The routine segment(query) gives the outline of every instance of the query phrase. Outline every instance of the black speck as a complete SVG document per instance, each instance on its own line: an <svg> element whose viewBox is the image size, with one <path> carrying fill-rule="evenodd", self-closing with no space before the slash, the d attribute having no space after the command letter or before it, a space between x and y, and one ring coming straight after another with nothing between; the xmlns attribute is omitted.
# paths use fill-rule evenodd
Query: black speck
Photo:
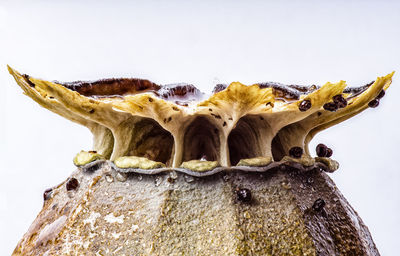
<svg viewBox="0 0 400 256"><path fill-rule="evenodd" d="M369 107L374 108L378 107L379 103L379 99L375 99L371 101L368 103L368 105Z"/></svg>
<svg viewBox="0 0 400 256"><path fill-rule="evenodd" d="M319 198L313 203L312 208L314 211L319 212L324 208L326 204L324 200L320 198Z"/></svg>
<svg viewBox="0 0 400 256"><path fill-rule="evenodd" d="M227 124L224 120L223 125L224 126L228 125Z"/></svg>
<svg viewBox="0 0 400 256"><path fill-rule="evenodd" d="M78 180L75 178L70 178L66 183L66 187L67 191L69 191L74 190L78 188L79 184Z"/></svg>
<svg viewBox="0 0 400 256"><path fill-rule="evenodd" d="M303 100L299 105L299 110L303 112L306 111L311 108L312 105L310 100Z"/></svg>
<svg viewBox="0 0 400 256"><path fill-rule="evenodd" d="M52 192L52 188L48 188L50 189L46 189L43 194L43 197L45 201L51 198Z"/></svg>
<svg viewBox="0 0 400 256"><path fill-rule="evenodd" d="M317 145L316 149L316 153L318 157L325 157L327 156L327 152L328 148L327 146L321 143Z"/></svg>
<svg viewBox="0 0 400 256"><path fill-rule="evenodd" d="M172 117L169 117L167 121L168 122L170 122L172 119Z"/></svg>
<svg viewBox="0 0 400 256"><path fill-rule="evenodd" d="M247 203L251 201L252 199L251 191L250 190L245 188L240 188L242 189L237 189L236 192L237 200L243 202Z"/></svg>
<svg viewBox="0 0 400 256"><path fill-rule="evenodd" d="M88 112L91 114L92 114L96 111L93 109L92 109Z"/></svg>
<svg viewBox="0 0 400 256"><path fill-rule="evenodd" d="M318 116L321 116L323 114L321 112L317 112Z"/></svg>
<svg viewBox="0 0 400 256"><path fill-rule="evenodd" d="M381 90L377 97L376 98L376 99L380 99L384 97L385 95L385 91L383 90Z"/></svg>
<svg viewBox="0 0 400 256"><path fill-rule="evenodd" d="M219 119L221 119L221 116L216 114L211 113L212 116L214 116L214 118Z"/></svg>
<svg viewBox="0 0 400 256"><path fill-rule="evenodd" d="M30 75L25 74L21 75L24 77L26 81L31 87L35 87L35 84L34 83L30 81L29 76Z"/></svg>
<svg viewBox="0 0 400 256"><path fill-rule="evenodd" d="M209 111L212 112L212 110L213 109L209 108Z"/></svg>
<svg viewBox="0 0 400 256"><path fill-rule="evenodd" d="M289 155L294 158L299 158L301 157L303 153L303 149L300 147L292 147L289 151Z"/></svg>
<svg viewBox="0 0 400 256"><path fill-rule="evenodd" d="M274 107L274 103L270 102L266 103L266 106L271 106L273 108Z"/></svg>
<svg viewBox="0 0 400 256"><path fill-rule="evenodd" d="M338 95L336 95L332 98L334 102L337 106L339 108L343 108L347 106L347 100L340 94Z"/></svg>
<svg viewBox="0 0 400 256"><path fill-rule="evenodd" d="M333 150L331 148L327 148L326 158L327 157L331 157L333 153Z"/></svg>
<svg viewBox="0 0 400 256"><path fill-rule="evenodd" d="M335 112L338 108L337 104L333 102L329 102L325 104L324 103L323 108L328 111Z"/></svg>
<svg viewBox="0 0 400 256"><path fill-rule="evenodd" d="M153 99L152 98L148 98L149 102L153 102Z"/></svg>

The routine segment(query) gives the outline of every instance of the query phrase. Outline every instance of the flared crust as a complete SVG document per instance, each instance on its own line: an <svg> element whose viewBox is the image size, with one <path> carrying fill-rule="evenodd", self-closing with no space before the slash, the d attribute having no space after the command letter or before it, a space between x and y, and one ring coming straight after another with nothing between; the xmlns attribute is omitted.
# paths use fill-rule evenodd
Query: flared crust
<svg viewBox="0 0 400 256"><path fill-rule="evenodd" d="M393 73L377 78L373 83L357 88L346 88L346 82L328 83L320 87L316 86L283 85L278 83L260 83L248 86L235 81L228 86L217 85L212 95L208 98L194 86L183 84L163 86L141 79L108 79L91 82L75 82L69 83L51 82L22 75L10 67L9 71L26 94L42 106L72 121L85 126L91 130L94 136L94 150L105 158L113 160L126 156L144 157L152 161L160 162L169 167L179 168L183 162L193 160L216 161L222 166L236 165L243 159L271 158L274 162L290 156L290 148L299 147L303 152L300 162L311 157L308 145L315 134L331 126L339 123L363 111L390 86ZM241 162L255 162L250 160Z"/></svg>

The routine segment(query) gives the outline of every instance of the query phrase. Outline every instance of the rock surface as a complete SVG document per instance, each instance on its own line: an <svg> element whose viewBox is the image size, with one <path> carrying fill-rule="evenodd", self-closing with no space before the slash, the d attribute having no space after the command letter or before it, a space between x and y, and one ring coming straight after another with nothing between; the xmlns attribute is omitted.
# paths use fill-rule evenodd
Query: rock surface
<svg viewBox="0 0 400 256"><path fill-rule="evenodd" d="M283 166L263 173L251 173L229 169L211 176L198 178L175 172L154 175L130 174L116 172L108 162L104 162L87 169L79 168L63 183L46 192L44 206L36 219L15 249L13 255L379 255L368 229L331 180L325 173L317 169L305 172ZM239 189L248 189L251 193L251 201L242 201L236 196ZM75 178L79 183L78 187L66 185Z"/></svg>

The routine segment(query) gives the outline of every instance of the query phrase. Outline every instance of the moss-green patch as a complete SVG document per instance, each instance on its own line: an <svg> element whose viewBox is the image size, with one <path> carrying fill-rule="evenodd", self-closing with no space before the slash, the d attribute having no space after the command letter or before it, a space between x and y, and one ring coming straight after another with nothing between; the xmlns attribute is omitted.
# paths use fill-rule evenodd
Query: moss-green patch
<svg viewBox="0 0 400 256"><path fill-rule="evenodd" d="M80 166L85 165L96 160L104 159L104 157L96 152L92 151L85 151L81 150L74 158L73 161L76 166Z"/></svg>
<svg viewBox="0 0 400 256"><path fill-rule="evenodd" d="M318 162L325 164L331 171L334 171L338 169L339 167L339 163L336 161L326 157L317 157L316 156L315 161Z"/></svg>
<svg viewBox="0 0 400 256"><path fill-rule="evenodd" d="M284 162L294 162L302 164L302 165L307 167L312 166L316 163L315 162L314 158L311 157L306 155L304 155L300 158L295 158L288 156L284 156L281 161Z"/></svg>
<svg viewBox="0 0 400 256"><path fill-rule="evenodd" d="M152 169L161 168L165 167L165 164L147 159L148 158L133 156L124 156L118 158L114 161L115 165L120 168L131 168L148 169Z"/></svg>
<svg viewBox="0 0 400 256"><path fill-rule="evenodd" d="M201 172L208 171L220 166L218 162L216 161L209 161L195 160L191 160L189 161L183 162L180 167L194 171Z"/></svg>
<svg viewBox="0 0 400 256"><path fill-rule="evenodd" d="M256 167L262 166L266 166L272 162L272 157L268 156L266 157L258 157L246 159L241 159L237 165L238 166L258 166Z"/></svg>

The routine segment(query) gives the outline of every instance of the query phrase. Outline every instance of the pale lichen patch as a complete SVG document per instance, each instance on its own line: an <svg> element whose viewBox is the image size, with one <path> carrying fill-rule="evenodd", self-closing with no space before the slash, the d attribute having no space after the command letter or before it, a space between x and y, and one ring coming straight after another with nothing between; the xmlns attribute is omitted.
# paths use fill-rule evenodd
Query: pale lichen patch
<svg viewBox="0 0 400 256"><path fill-rule="evenodd" d="M96 152L86 151L81 150L74 158L73 161L76 166L82 166L87 164L96 160L104 159L101 155Z"/></svg>
<svg viewBox="0 0 400 256"><path fill-rule="evenodd" d="M191 160L189 161L183 162L180 167L194 171L201 172L212 170L217 167L220 166L218 162L216 161L211 161L195 160Z"/></svg>
<svg viewBox="0 0 400 256"><path fill-rule="evenodd" d="M268 156L266 157L258 157L245 159L241 159L237 165L238 166L266 166L272 162L272 157Z"/></svg>
<svg viewBox="0 0 400 256"><path fill-rule="evenodd" d="M158 162L150 160L144 157L130 156L123 156L125 157L120 157L115 160L114 162L117 167L122 168L130 168L149 169L153 169L165 167L165 164Z"/></svg>
<svg viewBox="0 0 400 256"><path fill-rule="evenodd" d="M315 162L314 158L311 157L303 154L301 158L295 158L288 156L284 156L281 161L284 162L294 162L302 164L302 165L307 167L312 166L316 163Z"/></svg>
<svg viewBox="0 0 400 256"><path fill-rule="evenodd" d="M318 162L322 163L327 166L329 170L333 172L339 168L339 163L336 161L327 157L317 157L316 156L315 161Z"/></svg>

